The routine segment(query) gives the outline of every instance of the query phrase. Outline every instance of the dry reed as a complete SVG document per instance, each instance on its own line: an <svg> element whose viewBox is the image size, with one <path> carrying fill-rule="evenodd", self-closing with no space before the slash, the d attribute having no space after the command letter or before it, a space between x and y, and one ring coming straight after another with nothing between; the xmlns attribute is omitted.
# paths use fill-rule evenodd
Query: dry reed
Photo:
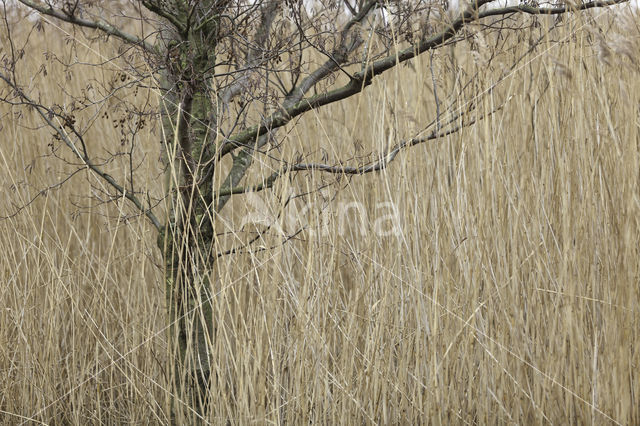
<svg viewBox="0 0 640 426"><path fill-rule="evenodd" d="M335 200L325 201L318 192L305 199L313 208L300 214L308 229L289 242L271 249L222 257L215 272L216 370L221 386L213 386L209 423L356 424L639 423L640 307L640 83L638 31L632 20L620 22L606 34L596 37L598 19L574 18L550 37L493 91L487 91L510 63L527 49L516 42L489 68L464 45L433 57L437 82L443 96L456 90L455 73L483 72L472 92L479 97L476 115L502 108L464 131L411 149L400 156L385 172L333 183L328 195L341 188ZM109 424L168 423L171 396L165 335L166 317L160 256L152 228L120 203L104 205L95 202L97 180L84 170L60 187L52 188L12 217L0 221L0 423ZM301 151L325 152L330 161L384 148L394 138L410 137L436 114L428 56L387 76L359 96L338 105L312 112L287 133L282 155L292 159ZM9 214L42 189L65 177L70 169L48 154L50 135L28 111L0 105L3 126L0 148L1 215ZM252 226L241 221L259 203L287 228L287 214L281 214L277 196L318 186L323 176L310 174L281 182L272 195L240 196L229 206L217 229L234 231L242 239ZM67 71L51 60L46 75L35 79L44 98L61 103L68 101L58 84L66 80L68 92L81 91L91 79L106 80L118 70L76 66ZM159 196L158 136L150 126L141 139L137 184ZM25 65L35 75L44 49L70 59L62 37L49 27L45 35L33 34ZM109 120L97 120L90 131L91 149L100 153L120 138ZM77 48L78 61L97 62L96 53ZM108 172L119 177L118 161L107 165ZM102 47L101 54L108 55L113 46ZM461 108L470 95L457 100Z"/></svg>

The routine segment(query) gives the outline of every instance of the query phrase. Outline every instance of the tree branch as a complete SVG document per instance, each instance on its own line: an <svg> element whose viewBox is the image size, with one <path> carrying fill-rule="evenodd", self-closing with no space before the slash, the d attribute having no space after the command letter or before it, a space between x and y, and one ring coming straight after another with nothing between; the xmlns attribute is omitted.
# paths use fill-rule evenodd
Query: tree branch
<svg viewBox="0 0 640 426"><path fill-rule="evenodd" d="M446 130L440 131L441 126L439 118L428 125L427 128L435 124L437 126L427 137L414 137L410 139L402 141L396 145L384 155L385 156L375 163L358 167L350 166L331 166L326 164L314 163L308 163L284 164L282 168L274 172L265 179L260 184L249 186L238 186L218 191L215 195L221 197L227 197L233 195L251 192L258 192L272 188L276 181L281 177L291 172L302 171L319 171L333 174L356 175L362 175L386 169L390 163L394 161L398 154L403 150L429 141L434 140L457 133L464 128L475 124L478 120L474 119ZM479 118L485 119L503 108L511 98L510 98L499 106ZM458 113L445 124L445 126L452 123L462 116L462 113Z"/></svg>
<svg viewBox="0 0 640 426"><path fill-rule="evenodd" d="M255 38L246 55L245 62L244 71L240 70L241 74L230 86L226 88L220 98L224 108L228 105L233 98L243 91L246 81L251 73L263 60L260 56L269 37L276 14L283 4L282 0L274 0L262 8L261 13L261 18L260 23L256 32Z"/></svg>
<svg viewBox="0 0 640 426"><path fill-rule="evenodd" d="M215 193L214 198L215 199L219 197L228 197L232 195L241 194L249 192L259 192L268 189L272 188L276 180L281 176L291 170L286 168L284 169L273 172L270 176L263 180L263 182L259 184L251 186L238 186L221 190Z"/></svg>
<svg viewBox="0 0 640 426"><path fill-rule="evenodd" d="M416 137L400 142L385 155L385 156L375 163L364 166L355 167L351 166L333 166L317 163L311 163L307 164L301 163L295 164L288 166L287 171L319 171L333 174L356 175L362 175L386 169L391 162L394 161L397 156L403 149L415 146L425 142L438 139L456 133L464 128L476 124L475 119L466 123L455 126L453 128L440 132L436 129L432 133L425 137L420 138ZM498 110L498 108L487 115L488 116Z"/></svg>
<svg viewBox="0 0 640 426"><path fill-rule="evenodd" d="M282 6L283 0L278 0L268 4L262 8L261 20L253 43L255 47L250 48L246 55L247 69L254 67L259 63L265 59L261 57L261 51L267 43L273 24L276 14ZM261 135L257 140L255 146L250 148L246 148L234 159L232 168L228 173L220 188L226 188L230 190L239 183L252 163L253 150L259 149L267 143L269 139L267 135ZM222 98L223 106L226 108L231 99L241 92L244 82L248 77L251 71L247 71L230 87L225 92ZM216 203L216 210L220 211L228 201L231 194L223 194L224 190L218 190L217 197L212 196L211 200Z"/></svg>
<svg viewBox="0 0 640 426"><path fill-rule="evenodd" d="M5 74L0 72L0 79L4 80L26 104L34 108L46 124L55 131L60 138L76 157L82 161L86 167L94 172L121 195L128 199L137 209L147 217L158 231L161 231L162 226L157 218L150 210L145 208L142 203L133 193L117 183L113 177L103 171L90 160L87 156L80 152L68 135L61 126L56 125L49 117L55 115L53 111L32 100L9 78ZM75 134L79 137L78 133Z"/></svg>
<svg viewBox="0 0 640 426"><path fill-rule="evenodd" d="M401 51L373 63L360 72L354 73L349 83L337 89L301 100L290 107L285 107L280 111L263 120L262 124L254 126L228 139L221 149L219 155L223 156L240 147L248 147L251 141L257 137L287 124L294 118L310 110L345 99L363 91L366 86L370 85L375 77L402 63L414 58L426 51L440 47L455 36L461 29L476 21L492 16L517 12L542 15L553 15L624 3L629 0L613 0L593 1L574 7L536 8L528 6L521 8L517 6L478 12L480 7L491 2L493 0L478 0L475 5L467 10L452 23L447 29Z"/></svg>
<svg viewBox="0 0 640 426"><path fill-rule="evenodd" d="M141 2L144 7L150 11L161 17L165 19L173 25L184 38L186 31L185 24L180 21L177 17L169 13L164 9L148 0L142 0Z"/></svg>
<svg viewBox="0 0 640 426"><path fill-rule="evenodd" d="M359 44L356 39L349 41L349 35L352 28L363 20L374 8L380 0L369 0L362 8L359 13L346 23L340 33L340 42L326 62L304 79L298 86L294 88L284 101L284 107L288 108L297 102L313 87L320 81L341 67L347 60L348 56ZM249 147L245 147L235 158L231 169L217 193L218 198L216 210L220 211L228 201L234 190L239 190L236 186L244 176L251 165L253 153L264 146L269 140L268 135L262 134L257 138L256 143ZM276 7L272 6L264 11L262 22L257 34L256 43L264 45ZM255 55L251 49L248 57Z"/></svg>
<svg viewBox="0 0 640 426"><path fill-rule="evenodd" d="M371 0L362 7L359 13L354 16L343 28L340 35L340 42L337 48L333 52L329 59L307 77L296 87L291 92L291 93L283 103L285 110L301 100L306 93L320 81L336 70L346 61L348 56L359 44L355 41L349 47L348 42L348 36L352 28L363 21L379 2L379 0Z"/></svg>
<svg viewBox="0 0 640 426"><path fill-rule="evenodd" d="M545 8L538 8L527 5L520 5L488 10L481 13L480 19L492 16L503 15L511 13L522 13L534 15L554 15L577 11L581 11L594 8L604 7L627 2L629 0L620 0L616 1L610 0L605 1L593 1L579 5Z"/></svg>
<svg viewBox="0 0 640 426"><path fill-rule="evenodd" d="M24 5L41 13L78 26L100 30L107 34L118 38L129 44L139 46L151 53L156 54L157 52L153 45L134 35L125 32L106 21L101 19L93 21L77 17L73 15L67 14L55 9L51 6L46 6L32 0L18 0Z"/></svg>

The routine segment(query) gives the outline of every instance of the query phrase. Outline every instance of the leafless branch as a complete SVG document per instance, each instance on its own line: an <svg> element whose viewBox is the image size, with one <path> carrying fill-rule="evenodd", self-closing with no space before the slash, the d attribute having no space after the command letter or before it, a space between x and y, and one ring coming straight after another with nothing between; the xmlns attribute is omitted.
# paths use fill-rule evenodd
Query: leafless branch
<svg viewBox="0 0 640 426"><path fill-rule="evenodd" d="M370 0L362 7L359 13L347 22L340 33L340 42L326 62L304 79L298 86L293 89L283 102L285 108L294 104L298 101L313 87L320 81L339 68L347 59L350 53L357 48L360 43L356 36L351 35L352 29L363 20L378 4L380 0ZM266 135L260 135L253 146L247 147L234 159L234 163L226 178L217 194L218 198L216 210L220 211L233 193L234 188L244 176L252 162L252 156L254 151L262 148L270 140ZM264 43L266 35L267 21L270 28L273 13L276 11L269 9L265 13L257 37L258 43ZM225 103L229 100L230 96L226 94ZM232 193L226 194L229 190Z"/></svg>
<svg viewBox="0 0 640 426"><path fill-rule="evenodd" d="M272 188L276 181L281 177L291 172L304 171L319 171L333 174L348 175L362 175L383 170L387 168L390 163L394 161L399 153L405 149L430 141L439 139L456 133L463 129L476 123L479 119L472 119L464 123L456 125L444 131L440 131L441 125L439 119L431 123L428 127L432 126L435 122L437 127L427 137L415 137L399 142L391 149L378 161L372 164L360 166L345 166L341 165L335 166L318 163L307 163L283 164L280 170L275 171L265 179L260 184L248 186L238 186L221 190L216 193L216 196L223 197L251 192L258 192ZM504 108L508 101L479 118L483 119ZM448 125L460 119L464 113L460 112L450 119L445 125Z"/></svg>
<svg viewBox="0 0 640 426"><path fill-rule="evenodd" d="M150 0L141 0L142 5L150 11L165 19L173 25L177 29L180 34L184 36L186 29L185 24L178 20L175 15L167 12L167 10L161 7L157 3Z"/></svg>
<svg viewBox="0 0 640 426"><path fill-rule="evenodd" d="M373 79L401 63L408 61L429 50L442 46L451 39L463 28L474 22L490 16L518 12L542 15L552 15L624 3L629 0L615 0L593 1L579 5L572 9L568 7L544 8L537 8L528 6L523 9L504 8L479 12L477 9L493 0L478 0L475 5L460 16L446 29L411 46L387 57L374 62L361 71L353 74L351 80L342 87L304 99L271 115L260 124L247 129L228 139L221 149L219 156L223 156L240 147L246 147L257 137L287 124L294 118L310 110L340 101L361 92L372 83Z"/></svg>
<svg viewBox="0 0 640 426"><path fill-rule="evenodd" d="M83 27L100 30L107 34L118 38L129 44L139 46L150 53L157 54L157 52L153 45L142 39L134 35L127 33L106 21L102 19L98 19L91 21L59 10L55 10L52 6L42 4L32 0L18 0L23 4L45 15L76 25Z"/></svg>
<svg viewBox="0 0 640 426"><path fill-rule="evenodd" d="M42 119L59 137L75 156L83 162L85 166L101 178L110 186L116 190L118 194L126 198L143 214L149 219L157 230L161 230L162 226L157 218L150 209L145 208L142 203L136 196L121 185L117 183L113 177L101 170L98 166L93 163L84 150L81 152L69 136L63 127L55 124L50 117L56 115L52 110L34 101L23 92L12 79L0 72L0 79L4 80L23 101L34 109L39 114ZM81 138L80 134L75 132L76 136ZM80 143L84 146L84 140Z"/></svg>
<svg viewBox="0 0 640 426"><path fill-rule="evenodd" d="M364 4L360 11L344 26L340 34L340 43L330 56L328 60L308 76L296 87L291 92L283 104L283 108L287 109L299 102L306 93L320 81L336 70L346 61L348 56L360 43L357 39L350 40L350 35L351 31L355 26L363 21L376 6L380 3L379 0L371 0Z"/></svg>

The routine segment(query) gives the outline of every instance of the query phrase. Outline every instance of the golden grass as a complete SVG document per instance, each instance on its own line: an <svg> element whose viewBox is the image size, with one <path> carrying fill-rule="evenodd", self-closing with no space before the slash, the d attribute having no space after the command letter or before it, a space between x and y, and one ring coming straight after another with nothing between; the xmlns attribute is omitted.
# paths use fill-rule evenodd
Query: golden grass
<svg viewBox="0 0 640 426"><path fill-rule="evenodd" d="M516 44L488 67L464 45L454 50L461 73L483 72L472 91L480 95L478 114L486 113L507 102L498 112L457 134L407 150L384 172L334 184L327 194L343 188L321 214L303 213L310 228L288 243L269 250L222 257L215 272L216 374L208 421L212 423L369 424L640 423L639 337L640 275L640 106L639 31L626 20L598 40L596 21L581 18L560 29L492 92L484 93L526 47ZM171 402L165 330L167 323L160 256L152 227L142 219L118 220L120 205L98 205L78 210L71 201L90 205L98 180L83 172L0 223L0 423L75 424L168 423ZM395 138L410 137L436 115L428 56L391 73L361 95L342 104L312 112L288 133L283 156L293 159L296 152L326 150L329 161L383 148ZM71 169L46 154L51 132L25 129L40 125L32 113L0 105L3 129L0 152L3 216ZM159 195L158 136L149 129L140 139L138 185ZM33 36L22 75L38 68L44 49L65 53L65 45L52 27ZM281 182L273 193L253 196L278 215L277 196L320 184L319 173ZM51 63L47 78L37 78L38 90L54 103L66 101L57 84L65 80L62 68ZM95 152L112 147L120 137L109 121L96 121L89 139ZM434 59L441 100L452 90L451 61L443 50ZM78 92L90 79L109 79L99 68L76 66L66 86L69 92ZM224 214L230 229L238 230L246 211L254 210L247 196L238 196ZM397 210L399 235L376 234L376 221L389 212L381 203L391 202ZM345 206L357 201L368 215L362 231L360 222L340 223ZM79 59L96 60L95 53L78 49ZM319 207L324 202L318 192L306 200ZM107 165L109 173L119 177L118 162ZM181 405L182 422L194 414ZM364 145L359 153L353 140Z"/></svg>

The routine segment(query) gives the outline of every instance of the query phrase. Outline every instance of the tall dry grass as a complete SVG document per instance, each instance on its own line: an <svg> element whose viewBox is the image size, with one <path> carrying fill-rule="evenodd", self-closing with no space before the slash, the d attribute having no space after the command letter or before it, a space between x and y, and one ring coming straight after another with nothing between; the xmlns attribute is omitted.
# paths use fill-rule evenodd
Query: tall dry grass
<svg viewBox="0 0 640 426"><path fill-rule="evenodd" d="M242 238L252 230L245 213L261 210L255 220L277 219L287 229L289 213L308 228L287 243L221 258L214 273L216 334L213 344L216 376L206 421L213 424L284 423L356 424L639 423L640 305L640 83L640 34L634 20L599 20L597 12L567 21L493 90L487 90L529 45L512 37L508 48L487 66L487 52L471 53L467 44L433 56L440 99L456 91L456 77L481 72L472 92L480 96L476 115L498 110L464 131L408 150L384 172L335 183L327 189L302 201L281 213L277 196L318 186L323 176L311 174L282 181L273 193L236 197L216 226ZM141 218L122 219L123 205L95 203L97 179L83 171L0 222L0 423L78 424L167 423L172 415L163 276L153 228ZM309 114L287 133L283 156L294 159L299 151L325 153L329 161L382 149L397 138L411 137L436 115L428 55L408 67L400 67L354 99ZM0 105L3 129L0 150L3 216L28 202L37 191L66 176L69 167L47 154L50 134L29 111ZM72 94L86 86L87 81L109 79L117 70L76 65L66 75L60 66L50 62L47 77L37 77L38 90L53 102L65 103L62 82ZM140 140L138 185L159 196L158 137L150 127ZM55 28L33 35L23 73L37 70L44 50L70 55ZM91 149L109 150L120 135L108 120L97 120L91 130ZM173 413L182 423L195 420L186 400ZM95 51L76 49L77 61L98 62ZM122 171L116 161L106 166L115 177ZM109 56L116 48L103 45L99 54ZM469 93L456 99L462 108ZM608 32L599 37L599 24Z"/></svg>

